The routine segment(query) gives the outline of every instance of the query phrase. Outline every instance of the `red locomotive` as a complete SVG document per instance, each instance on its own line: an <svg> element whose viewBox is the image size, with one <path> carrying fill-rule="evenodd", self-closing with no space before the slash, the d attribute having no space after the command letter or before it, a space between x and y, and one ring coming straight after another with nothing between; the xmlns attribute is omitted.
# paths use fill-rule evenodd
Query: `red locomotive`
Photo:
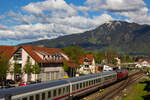
<svg viewBox="0 0 150 100"><path fill-rule="evenodd" d="M119 70L115 71L117 72L117 80L121 80L127 78L128 76L128 72L126 70L122 69L123 70Z"/></svg>

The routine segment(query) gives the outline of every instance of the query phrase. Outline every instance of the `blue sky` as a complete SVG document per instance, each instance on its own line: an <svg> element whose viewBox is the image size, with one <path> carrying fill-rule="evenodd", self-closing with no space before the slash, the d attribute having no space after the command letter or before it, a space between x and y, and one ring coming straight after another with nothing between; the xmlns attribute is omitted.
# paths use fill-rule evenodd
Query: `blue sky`
<svg viewBox="0 0 150 100"><path fill-rule="evenodd" d="M0 45L16 45L20 43L30 42L33 41L45 39L57 38L57 37L70 34L75 34L83 32L89 30L93 29L106 22L109 22L113 20L122 20L130 22L135 22L141 24L150 24L150 0L0 0L0 8L1 6L0 13Z"/></svg>

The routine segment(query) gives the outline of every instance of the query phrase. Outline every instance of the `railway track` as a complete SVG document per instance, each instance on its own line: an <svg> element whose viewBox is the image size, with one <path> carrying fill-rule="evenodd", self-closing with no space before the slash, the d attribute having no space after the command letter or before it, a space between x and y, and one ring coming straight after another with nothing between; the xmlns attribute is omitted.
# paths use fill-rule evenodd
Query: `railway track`
<svg viewBox="0 0 150 100"><path fill-rule="evenodd" d="M126 93L126 88L128 88L128 87L133 85L144 75L142 71L137 71L139 72L136 72L128 75L130 76L126 79L119 82L117 82L117 83L105 88L106 89L101 89L97 92L88 96L83 98L82 100L121 100L121 97L125 95Z"/></svg>

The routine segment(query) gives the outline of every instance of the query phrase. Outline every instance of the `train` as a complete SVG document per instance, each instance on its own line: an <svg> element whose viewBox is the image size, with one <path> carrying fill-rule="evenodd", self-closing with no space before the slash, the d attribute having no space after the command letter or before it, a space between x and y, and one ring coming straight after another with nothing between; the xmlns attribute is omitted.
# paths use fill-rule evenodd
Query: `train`
<svg viewBox="0 0 150 100"><path fill-rule="evenodd" d="M57 80L45 83L32 84L32 85L27 86L23 86L11 88L3 90L0 90L0 100L71 100L75 98L79 97L93 91L102 87L113 83L117 81L128 77L128 72L125 70L119 70L115 71L111 71L99 73L93 74L77 77L65 79Z"/></svg>

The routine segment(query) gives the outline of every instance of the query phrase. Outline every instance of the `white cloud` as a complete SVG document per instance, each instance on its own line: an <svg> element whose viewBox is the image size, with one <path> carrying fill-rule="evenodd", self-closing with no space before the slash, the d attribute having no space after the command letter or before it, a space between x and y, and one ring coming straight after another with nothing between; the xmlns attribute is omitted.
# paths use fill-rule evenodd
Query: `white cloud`
<svg viewBox="0 0 150 100"><path fill-rule="evenodd" d="M63 12L68 14L69 15L76 15L76 13L77 13L75 9L74 9L63 0L46 0L46 1L34 3L31 3L27 5L24 7L22 7L22 9L30 13L37 14L43 14L44 11L50 11L55 12L56 11L57 13L58 10L63 11Z"/></svg>
<svg viewBox="0 0 150 100"><path fill-rule="evenodd" d="M22 8L22 9L23 10L18 13L11 11L7 13L7 17L5 16L0 16L0 19L4 19L8 20L5 22L8 22L14 25L9 25L9 27L4 25L0 25L0 40L4 40L9 39L16 40L20 39L21 40L28 39L30 40L35 39L39 40L40 39L55 38L59 36L71 34L80 33L95 28L104 23L112 20L116 18L111 17L110 13L117 15L125 16L129 18L130 19L125 19L130 22L135 22L143 24L145 23L150 24L150 17L148 14L149 11L145 4L143 0L87 0L84 5L80 6L77 6L72 4L68 4L63 0L46 0L44 1L34 3L30 3ZM98 15L94 15L95 12L100 12L101 14ZM94 13L91 15L89 15L89 11L90 12ZM80 16L82 12L84 15ZM107 12L105 13L101 13L102 12Z"/></svg>
<svg viewBox="0 0 150 100"><path fill-rule="evenodd" d="M16 40L20 39L35 39L39 40L40 39L51 38L55 38L59 36L66 35L70 34L79 33L92 29L105 22L105 21L109 21L112 20L112 17L106 14L101 15L103 16L96 16L92 19L84 17L79 16L75 16L63 18L50 18L46 17L47 23L43 23L29 24L19 25L11 27L0 26L0 40L7 39L12 39ZM7 34L2 34L4 33L9 33Z"/></svg>
<svg viewBox="0 0 150 100"><path fill-rule="evenodd" d="M146 5L143 0L87 0L86 3L86 5L94 11L107 10L115 12L129 11L133 11L138 10L138 9L146 6Z"/></svg>
<svg viewBox="0 0 150 100"><path fill-rule="evenodd" d="M124 16L129 18L130 20L131 21L136 22L140 24L150 24L150 15L148 13L149 11L147 7L146 6L146 2L145 4L144 0L87 0L86 3L85 3L90 10L91 11L99 11L97 12L103 11L107 11L114 14Z"/></svg>

